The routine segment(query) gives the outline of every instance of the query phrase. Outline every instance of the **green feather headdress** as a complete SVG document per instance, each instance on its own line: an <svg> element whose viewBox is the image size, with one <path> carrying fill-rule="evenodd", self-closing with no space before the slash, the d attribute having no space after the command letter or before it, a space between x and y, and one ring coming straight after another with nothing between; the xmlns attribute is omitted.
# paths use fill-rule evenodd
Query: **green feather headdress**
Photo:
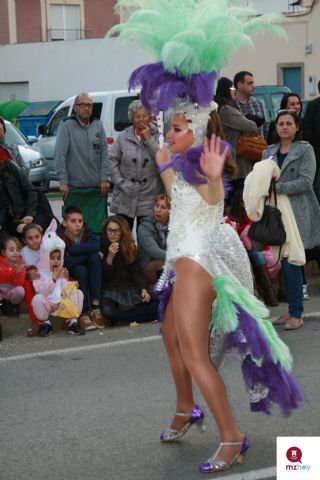
<svg viewBox="0 0 320 480"><path fill-rule="evenodd" d="M167 71L187 76L202 71L219 71L228 59L231 53L241 46L254 47L251 36L259 32L271 32L286 39L286 31L278 24L287 18L280 14L269 14L257 16L254 10L247 8L231 7L228 0L119 0L116 5L118 13L122 9L137 9L126 22L115 26L109 31L107 35L119 34L123 40L134 40L141 46L151 52L156 60L160 60Z"/></svg>
<svg viewBox="0 0 320 480"><path fill-rule="evenodd" d="M251 37L258 32L270 32L286 39L286 33L281 25L287 18L280 14L268 14L259 16L250 8L242 8L230 5L229 0L118 0L115 8L118 13L123 9L135 10L127 21L113 27L107 34L108 36L119 35L122 40L134 40L142 47L148 50L162 68L164 73L170 74L181 82L184 79L194 78L193 87L198 74L210 73L210 82L213 87L212 72L218 72L227 61L231 53L241 46L254 48L254 44ZM143 77L155 74L159 77L159 68L156 72L150 71L144 67L142 71L135 71L129 82L130 87L135 87L140 84L144 88L150 90L148 105L155 105L155 110L159 110L154 90L149 80ZM188 92L178 91L179 96L190 97ZM159 91L159 82L155 82ZM169 78L164 78L166 84ZM212 87L209 95L212 96Z"/></svg>

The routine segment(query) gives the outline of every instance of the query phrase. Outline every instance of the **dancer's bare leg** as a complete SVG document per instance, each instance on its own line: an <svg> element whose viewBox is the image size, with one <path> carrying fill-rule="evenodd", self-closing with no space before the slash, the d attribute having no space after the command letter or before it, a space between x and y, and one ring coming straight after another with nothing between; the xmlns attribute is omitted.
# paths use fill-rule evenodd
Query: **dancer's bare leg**
<svg viewBox="0 0 320 480"><path fill-rule="evenodd" d="M243 438L235 422L229 404L224 384L211 362L208 354L209 324L211 317L212 302L215 296L210 275L200 265L188 258L182 258L175 261L175 271L176 277L174 302L173 306L177 332L180 345L180 350L185 364L191 375L195 380L210 410L215 418L221 441L239 441ZM229 461L240 451L240 446L227 446L222 448L217 458Z"/></svg>
<svg viewBox="0 0 320 480"><path fill-rule="evenodd" d="M189 413L195 404L192 388L192 379L190 374L185 365L181 355L173 311L173 301L174 291L172 293L166 309L165 319L161 331L163 340L167 353L171 370L176 388L176 412ZM173 420L170 426L173 430L178 430L185 424L187 419L184 417L178 416L174 416Z"/></svg>

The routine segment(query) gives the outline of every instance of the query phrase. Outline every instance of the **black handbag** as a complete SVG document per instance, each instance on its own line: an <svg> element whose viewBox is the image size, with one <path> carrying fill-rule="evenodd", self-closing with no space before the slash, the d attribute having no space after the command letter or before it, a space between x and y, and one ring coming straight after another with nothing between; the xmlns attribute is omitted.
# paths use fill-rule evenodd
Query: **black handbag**
<svg viewBox="0 0 320 480"><path fill-rule="evenodd" d="M286 238L286 234L281 217L281 213L277 206L277 197L274 178L272 179L269 191L269 196L265 200L264 208L262 218L256 222L252 222L248 232L249 239L264 245L277 246L282 246L285 242ZM269 198L269 204L272 192L274 193L275 206L267 205L266 202Z"/></svg>

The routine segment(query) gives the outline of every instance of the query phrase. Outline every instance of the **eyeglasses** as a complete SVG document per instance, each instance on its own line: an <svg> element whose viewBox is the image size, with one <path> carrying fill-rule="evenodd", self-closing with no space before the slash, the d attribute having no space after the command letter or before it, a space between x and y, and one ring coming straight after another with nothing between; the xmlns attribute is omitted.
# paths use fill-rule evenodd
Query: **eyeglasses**
<svg viewBox="0 0 320 480"><path fill-rule="evenodd" d="M107 228L106 231L108 234L113 235L119 235L121 233L121 229L115 229Z"/></svg>
<svg viewBox="0 0 320 480"><path fill-rule="evenodd" d="M77 103L76 105L80 107L81 108L88 108L90 109L94 106L90 103Z"/></svg>

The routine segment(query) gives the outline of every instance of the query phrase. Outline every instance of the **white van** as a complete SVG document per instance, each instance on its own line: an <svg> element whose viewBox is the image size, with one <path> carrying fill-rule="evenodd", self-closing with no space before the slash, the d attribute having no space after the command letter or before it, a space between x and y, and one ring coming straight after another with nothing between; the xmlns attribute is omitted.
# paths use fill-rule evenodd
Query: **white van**
<svg viewBox="0 0 320 480"><path fill-rule="evenodd" d="M131 124L128 119L128 106L133 100L138 98L137 92L119 91L109 91L107 92L97 92L89 93L93 101L93 111L92 115L102 121L105 129L108 145L113 144L118 134ZM37 142L33 143L33 148L39 151L41 156L45 158L49 167L49 172L50 180L57 180L57 175L54 168L53 158L58 127L61 121L72 114L74 102L76 96L72 96L57 106L55 111L48 124L38 126L38 131L40 135Z"/></svg>

